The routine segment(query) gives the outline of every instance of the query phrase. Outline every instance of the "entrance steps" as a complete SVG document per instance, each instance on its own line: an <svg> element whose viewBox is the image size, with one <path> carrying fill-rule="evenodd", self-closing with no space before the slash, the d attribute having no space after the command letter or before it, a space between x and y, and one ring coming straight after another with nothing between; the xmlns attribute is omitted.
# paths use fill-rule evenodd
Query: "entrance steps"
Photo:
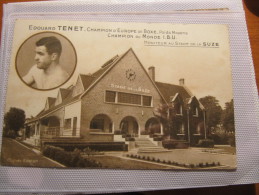
<svg viewBox="0 0 259 195"><path fill-rule="evenodd" d="M147 138L143 138L141 137L139 138L135 138L135 145L138 150L137 149L137 153L154 153L165 152L166 152L170 151L162 147L157 146Z"/></svg>

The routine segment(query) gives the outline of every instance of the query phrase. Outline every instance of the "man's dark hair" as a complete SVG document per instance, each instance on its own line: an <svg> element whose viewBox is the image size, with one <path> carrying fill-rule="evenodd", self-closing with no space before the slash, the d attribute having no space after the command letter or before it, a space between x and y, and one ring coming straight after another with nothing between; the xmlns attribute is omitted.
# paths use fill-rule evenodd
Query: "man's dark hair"
<svg viewBox="0 0 259 195"><path fill-rule="evenodd" d="M44 37L37 41L36 44L37 47L41 46L45 46L49 55L55 53L57 53L60 57L61 51L62 53L62 48L61 43L56 37L52 36L48 37Z"/></svg>

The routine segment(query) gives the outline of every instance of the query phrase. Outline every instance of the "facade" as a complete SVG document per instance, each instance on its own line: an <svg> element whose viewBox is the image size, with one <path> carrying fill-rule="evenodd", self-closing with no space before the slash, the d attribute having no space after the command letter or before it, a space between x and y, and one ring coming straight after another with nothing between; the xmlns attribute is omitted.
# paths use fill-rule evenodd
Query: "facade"
<svg viewBox="0 0 259 195"><path fill-rule="evenodd" d="M184 79L180 79L179 85L157 82L155 79L155 67L150 67L147 72L133 50L129 49L127 52L120 56L116 56L107 62L97 71L92 74L85 75L80 74L75 84L65 89L60 88L56 98L50 97L46 99L45 107L37 116L26 121L26 134L28 139L32 140L33 144L39 145L42 139L49 139L70 138L79 139L86 142L117 142L117 134L122 135L128 134L134 136L138 136L150 134L156 134L160 135L169 134L171 138L178 140L185 140L192 145L197 144L198 140L206 138L205 121L205 112L203 107L197 99L184 85ZM170 131L161 118L157 117L156 110L161 105L173 106L175 114Z"/></svg>

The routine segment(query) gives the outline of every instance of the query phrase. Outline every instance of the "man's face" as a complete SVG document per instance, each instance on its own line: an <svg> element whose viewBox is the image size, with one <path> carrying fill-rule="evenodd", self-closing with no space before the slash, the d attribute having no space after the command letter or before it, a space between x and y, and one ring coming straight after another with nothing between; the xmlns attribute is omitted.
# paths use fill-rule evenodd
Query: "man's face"
<svg viewBox="0 0 259 195"><path fill-rule="evenodd" d="M37 46L35 50L36 54L35 55L35 60L37 64L37 67L40 69L47 69L49 67L53 60L52 54L50 55L49 55L45 46Z"/></svg>

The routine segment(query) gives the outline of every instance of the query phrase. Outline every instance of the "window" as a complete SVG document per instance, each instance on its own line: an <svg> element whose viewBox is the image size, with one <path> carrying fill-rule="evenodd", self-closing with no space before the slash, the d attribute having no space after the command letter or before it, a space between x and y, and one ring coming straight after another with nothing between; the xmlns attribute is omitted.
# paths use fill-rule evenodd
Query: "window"
<svg viewBox="0 0 259 195"><path fill-rule="evenodd" d="M64 129L71 129L71 118L69 119L65 119Z"/></svg>
<svg viewBox="0 0 259 195"><path fill-rule="evenodd" d="M126 93L118 92L118 103L126 103L130 104L141 105L141 95L132 94Z"/></svg>
<svg viewBox="0 0 259 195"><path fill-rule="evenodd" d="M180 121L177 125L177 134L185 134L184 128L184 124L181 122Z"/></svg>
<svg viewBox="0 0 259 195"><path fill-rule="evenodd" d="M143 96L143 106L151 106L152 101L152 97L150 96Z"/></svg>
<svg viewBox="0 0 259 195"><path fill-rule="evenodd" d="M200 135L201 133L201 125L199 124L198 123L195 130L195 134L196 134Z"/></svg>
<svg viewBox="0 0 259 195"><path fill-rule="evenodd" d="M90 129L97 129L104 130L104 119L98 119L96 118L92 120L90 125Z"/></svg>
<svg viewBox="0 0 259 195"><path fill-rule="evenodd" d="M193 116L198 116L198 108L194 106L192 109Z"/></svg>
<svg viewBox="0 0 259 195"><path fill-rule="evenodd" d="M110 103L119 103L135 105L140 105L150 107L152 106L152 96L149 96L134 94L122 92L110 91L105 91L105 102Z"/></svg>
<svg viewBox="0 0 259 195"><path fill-rule="evenodd" d="M182 105L178 103L179 104L175 104L175 106L176 114L181 115L182 115Z"/></svg>
<svg viewBox="0 0 259 195"><path fill-rule="evenodd" d="M108 102L110 102L115 103L116 97L116 92L112 91L106 91L105 101Z"/></svg>

